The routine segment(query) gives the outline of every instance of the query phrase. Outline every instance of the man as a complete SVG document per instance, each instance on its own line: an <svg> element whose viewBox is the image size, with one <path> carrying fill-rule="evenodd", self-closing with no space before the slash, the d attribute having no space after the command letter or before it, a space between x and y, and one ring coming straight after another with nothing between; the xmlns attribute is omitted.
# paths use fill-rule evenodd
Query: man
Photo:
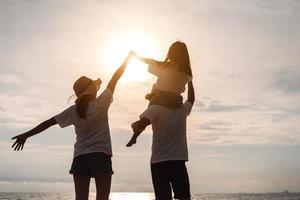
<svg viewBox="0 0 300 200"><path fill-rule="evenodd" d="M127 145L129 147L136 143L137 137L144 131L147 126L151 124L153 132L152 150L151 161L151 171L156 200L167 200L172 199L172 188L173 190L175 199L187 200L191 199L189 179L185 163L188 159L188 152L186 134L186 120L191 111L195 98L193 84L191 80L188 84L188 99L180 108L174 109L160 105L150 105L140 117L140 119L132 124L132 126L134 133L131 139Z"/></svg>

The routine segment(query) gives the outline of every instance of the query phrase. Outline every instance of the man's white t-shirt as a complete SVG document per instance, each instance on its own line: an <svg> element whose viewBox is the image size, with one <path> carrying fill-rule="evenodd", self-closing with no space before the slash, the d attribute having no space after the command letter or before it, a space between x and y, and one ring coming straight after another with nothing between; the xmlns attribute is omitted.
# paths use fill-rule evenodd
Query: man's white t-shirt
<svg viewBox="0 0 300 200"><path fill-rule="evenodd" d="M192 108L192 104L188 101L183 104L182 108L174 109L165 106L157 105L151 105L141 114L140 118L145 117L151 122L152 126L153 134L152 147L151 164L156 163L164 161L177 160L181 160L188 161L188 153L186 131L186 121L187 117L190 113Z"/></svg>
<svg viewBox="0 0 300 200"><path fill-rule="evenodd" d="M180 94L184 92L185 90L185 85L192 80L192 77L177 70L172 67L166 67L164 68L160 67L161 62L156 61L152 61L148 66L148 72L158 77L156 83L154 84L154 88L164 91L168 91L176 94Z"/></svg>
<svg viewBox="0 0 300 200"><path fill-rule="evenodd" d="M55 119L61 128L69 126L74 124L76 136L76 141L74 145L74 158L79 155L95 152L102 152L112 157L112 151L110 133L108 119L108 109L112 101L113 95L109 89L105 89L97 98L89 103L88 108L86 112L86 119L79 118L76 109L76 105L71 106L59 114L55 116Z"/></svg>

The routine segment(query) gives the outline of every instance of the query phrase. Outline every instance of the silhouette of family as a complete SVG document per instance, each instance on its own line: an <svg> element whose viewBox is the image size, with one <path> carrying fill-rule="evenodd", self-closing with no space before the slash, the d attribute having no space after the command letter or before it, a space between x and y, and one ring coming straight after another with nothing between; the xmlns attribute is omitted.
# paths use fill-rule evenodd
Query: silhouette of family
<svg viewBox="0 0 300 200"><path fill-rule="evenodd" d="M186 133L187 116L190 114L195 98L192 77L192 73L189 56L186 44L177 40L170 46L165 61L159 61L149 58L145 58L132 51L128 55L120 67L116 70L104 91L97 97L97 93L102 83L100 79L93 80L85 76L83 76L76 80L73 86L76 97L75 104L23 134L17 135L11 139L16 139L12 147L16 151L23 150L24 144L28 138L41 132L56 124L63 128L71 125L75 126L76 140L74 147L73 161L69 173L73 175L75 190L76 200L87 200L89 196L89 186L91 178L95 178L96 188L96 200L108 200L111 186L111 180L113 172L111 159L112 155L110 132L108 120L108 110L112 102L116 84L123 74L131 58L135 57L148 65L148 71L157 77L157 81L153 86L151 92L144 97L149 101L148 107L140 116L138 121L131 124L133 134L126 146L130 147L136 143L139 135L144 131L147 126L151 124L153 132L151 161L150 159L152 181L156 200L168 200L173 199L172 192L173 191L175 199L187 200L191 199L189 179L187 170L185 163L188 159L188 151ZM184 103L182 95L185 90L187 84L187 99Z"/></svg>

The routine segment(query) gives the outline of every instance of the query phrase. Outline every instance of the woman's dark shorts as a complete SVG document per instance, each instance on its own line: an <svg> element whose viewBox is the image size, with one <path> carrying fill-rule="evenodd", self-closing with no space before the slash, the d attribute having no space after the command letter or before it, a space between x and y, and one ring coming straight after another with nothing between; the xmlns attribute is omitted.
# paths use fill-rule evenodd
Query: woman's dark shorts
<svg viewBox="0 0 300 200"><path fill-rule="evenodd" d="M175 199L187 199L191 197L190 192L190 187L188 173L185 165L185 161L165 161L159 163L151 164L151 172L154 189L156 200L168 200L172 199L172 188L173 190Z"/></svg>
<svg viewBox="0 0 300 200"><path fill-rule="evenodd" d="M113 174L111 158L109 155L99 152L92 152L94 153L83 154L78 156L73 159L72 165L70 170L69 173L75 175L83 175L93 177L104 175L111 175Z"/></svg>

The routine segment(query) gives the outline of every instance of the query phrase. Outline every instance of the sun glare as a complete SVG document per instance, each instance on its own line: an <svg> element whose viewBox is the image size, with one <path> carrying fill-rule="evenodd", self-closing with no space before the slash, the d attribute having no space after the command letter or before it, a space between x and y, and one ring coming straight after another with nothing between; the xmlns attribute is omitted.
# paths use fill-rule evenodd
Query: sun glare
<svg viewBox="0 0 300 200"><path fill-rule="evenodd" d="M111 194L111 200L138 200L142 199L145 200L149 200L153 199L153 194L149 193L141 193L143 192L139 193L138 192L122 193L117 193L115 192Z"/></svg>
<svg viewBox="0 0 300 200"><path fill-rule="evenodd" d="M129 51L134 51L138 54L144 57L157 58L157 46L154 40L148 35L142 32L120 32L120 33L113 35L107 45L107 54L106 59L107 59L106 63L109 67L111 72L117 68L128 54ZM150 78L149 74L147 72L147 65L133 58L130 62L122 79L128 81L144 81Z"/></svg>

